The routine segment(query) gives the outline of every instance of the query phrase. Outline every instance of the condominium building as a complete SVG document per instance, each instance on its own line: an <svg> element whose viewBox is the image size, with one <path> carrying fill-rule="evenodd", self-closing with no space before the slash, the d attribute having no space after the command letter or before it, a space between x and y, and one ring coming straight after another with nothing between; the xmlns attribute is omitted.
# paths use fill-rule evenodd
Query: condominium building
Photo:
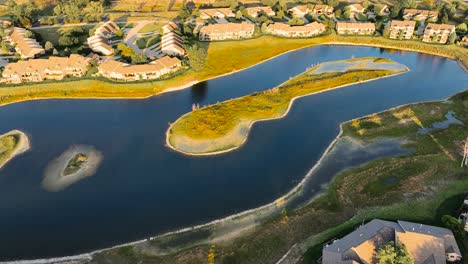
<svg viewBox="0 0 468 264"><path fill-rule="evenodd" d="M162 36L161 41L161 51L166 54L168 55L175 56L180 56L180 57L184 56L185 52L184 48L183 47L183 41L181 37L175 33L171 32Z"/></svg>
<svg viewBox="0 0 468 264"><path fill-rule="evenodd" d="M426 42L434 42L443 44L447 43L448 39L451 34L455 32L455 27L454 25L444 24L439 24L429 23L426 27L424 31L423 41Z"/></svg>
<svg viewBox="0 0 468 264"><path fill-rule="evenodd" d="M114 50L111 46L108 39L114 36L115 31L120 29L116 23L112 21L107 21L96 29L95 34L87 39L87 43L91 50L102 54L107 56L114 54Z"/></svg>
<svg viewBox="0 0 468 264"><path fill-rule="evenodd" d="M91 59L79 55L73 54L68 57L50 57L47 59L32 59L25 61L20 61L6 65L6 66L2 74L1 82L6 83L38 82L48 79L61 80L67 76L81 77L86 74Z"/></svg>
<svg viewBox="0 0 468 264"><path fill-rule="evenodd" d="M326 31L326 28L324 24L315 22L302 26L291 26L285 23L276 23L268 25L267 30L269 34L285 37L310 37L315 36L322 33Z"/></svg>
<svg viewBox="0 0 468 264"><path fill-rule="evenodd" d="M210 9L201 9L199 10L200 14L200 18L205 19L211 19L209 18L219 19L229 17L235 17L235 15L230 8L212 8Z"/></svg>
<svg viewBox="0 0 468 264"><path fill-rule="evenodd" d="M103 77L116 80L127 81L147 80L158 79L165 75L173 73L179 70L182 65L180 60L174 57L165 56L148 64L138 65L132 65L125 63L113 60L109 60L101 63L98 67L99 72Z"/></svg>
<svg viewBox="0 0 468 264"><path fill-rule="evenodd" d="M337 22L336 25L336 29L338 34L346 34L365 35L369 35L374 33L375 31L375 25L372 23L363 23L343 22Z"/></svg>
<svg viewBox="0 0 468 264"><path fill-rule="evenodd" d="M416 23L416 21L403 21L393 20L390 24L390 33L389 38L394 39L410 39L413 35L415 29Z"/></svg>
<svg viewBox="0 0 468 264"><path fill-rule="evenodd" d="M317 15L321 15L323 14L329 16L333 14L333 7L326 5L314 5L308 4L310 5L299 5L292 8L287 11L297 17L303 17L310 13Z"/></svg>
<svg viewBox="0 0 468 264"><path fill-rule="evenodd" d="M201 28L199 34L199 40L204 41L229 40L248 38L253 37L255 29L255 25L245 22L240 23L215 24L208 25Z"/></svg>
<svg viewBox="0 0 468 264"><path fill-rule="evenodd" d="M6 38L13 44L15 45L15 50L20 54L21 58L25 59L34 58L41 54L45 54L44 48L34 39L26 37L26 29L17 27L14 27Z"/></svg>
<svg viewBox="0 0 468 264"><path fill-rule="evenodd" d="M265 15L270 17L275 15L275 13L270 6L261 6L257 7L250 7L246 8L247 11L250 17L256 18L264 14Z"/></svg>
<svg viewBox="0 0 468 264"><path fill-rule="evenodd" d="M419 9L404 9L403 14L403 18L406 20L426 20L435 22L438 18L438 12L436 11L425 10Z"/></svg>

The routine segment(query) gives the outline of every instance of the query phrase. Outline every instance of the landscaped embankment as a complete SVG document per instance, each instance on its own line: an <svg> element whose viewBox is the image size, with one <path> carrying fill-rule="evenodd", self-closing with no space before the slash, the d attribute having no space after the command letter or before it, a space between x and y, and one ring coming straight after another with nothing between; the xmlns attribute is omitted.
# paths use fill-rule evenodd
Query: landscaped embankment
<svg viewBox="0 0 468 264"><path fill-rule="evenodd" d="M30 146L29 140L27 135L23 132L18 130L14 130L0 136L0 170L4 166L11 160L17 156L29 150Z"/></svg>
<svg viewBox="0 0 468 264"><path fill-rule="evenodd" d="M272 89L198 109L183 116L171 125L167 133L167 142L168 146L182 153L193 155L212 155L230 151L239 147L246 141L251 127L255 122L283 117L287 114L294 100L300 97L323 91L390 76L404 72L408 70L405 66L385 58L360 58L324 63L316 66Z"/></svg>
<svg viewBox="0 0 468 264"><path fill-rule="evenodd" d="M50 99L54 98L63 99L67 98L74 99L94 98L99 99L143 98L175 90L189 87L193 84L245 69L285 53L295 50L318 45L355 45L412 51L455 59L468 70L468 53L465 48L454 45L439 45L410 40L392 40L381 37L357 36L341 36L333 34L313 38L301 39L291 39L266 36L248 40L205 43L199 44L208 50L204 69L199 72L189 70L167 80L129 83L119 83L96 79L73 80L66 82L62 81L58 82L52 81L45 83L30 83L22 85L16 85L0 89L0 105L32 100Z"/></svg>

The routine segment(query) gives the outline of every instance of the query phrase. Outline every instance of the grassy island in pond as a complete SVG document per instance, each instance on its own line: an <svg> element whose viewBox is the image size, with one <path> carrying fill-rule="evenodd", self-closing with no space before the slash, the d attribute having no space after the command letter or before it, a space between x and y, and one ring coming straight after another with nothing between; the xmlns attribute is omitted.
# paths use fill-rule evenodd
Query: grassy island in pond
<svg viewBox="0 0 468 264"><path fill-rule="evenodd" d="M30 148L29 143L28 137L22 131L14 130L0 136L0 168L2 168L5 164L16 156L26 151Z"/></svg>
<svg viewBox="0 0 468 264"><path fill-rule="evenodd" d="M360 58L323 63L316 66L272 89L198 109L183 116L171 125L167 133L167 144L172 148L183 153L193 155L207 155L225 152L236 148L243 144L247 138L250 128L254 122L264 120L279 118L287 114L293 100L300 97L323 91L394 75L408 71L406 66L384 58Z"/></svg>
<svg viewBox="0 0 468 264"><path fill-rule="evenodd" d="M80 153L78 153L69 161L63 173L64 176L73 174L77 172L88 160L88 156L84 154Z"/></svg>

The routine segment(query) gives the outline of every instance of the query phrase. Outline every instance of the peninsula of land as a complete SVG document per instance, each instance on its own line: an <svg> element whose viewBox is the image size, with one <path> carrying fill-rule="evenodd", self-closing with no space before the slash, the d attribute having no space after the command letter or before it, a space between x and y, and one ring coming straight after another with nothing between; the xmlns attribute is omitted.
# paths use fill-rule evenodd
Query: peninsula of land
<svg viewBox="0 0 468 264"><path fill-rule="evenodd" d="M315 93L395 75L408 71L406 66L385 58L377 58L369 57L329 62L320 64L272 89L227 101L195 110L183 116L170 126L167 132L166 144L171 148L188 155L210 155L224 153L240 147L247 139L251 126L258 121L281 118L286 115L295 99Z"/></svg>
<svg viewBox="0 0 468 264"><path fill-rule="evenodd" d="M0 136L0 170L4 166L11 160L17 156L29 150L30 148L30 143L28 137L24 132L17 130L13 130Z"/></svg>

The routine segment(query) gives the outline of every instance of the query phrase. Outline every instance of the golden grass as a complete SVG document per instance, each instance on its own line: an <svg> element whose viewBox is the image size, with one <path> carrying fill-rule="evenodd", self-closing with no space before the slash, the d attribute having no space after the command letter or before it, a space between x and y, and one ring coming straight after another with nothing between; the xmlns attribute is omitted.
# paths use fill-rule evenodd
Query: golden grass
<svg viewBox="0 0 468 264"><path fill-rule="evenodd" d="M186 85L191 82L202 81L249 67L283 53L293 50L316 45L327 44L348 44L392 48L418 51L460 60L468 69L468 52L463 48L452 45L448 46L435 45L414 41L400 41L390 40L378 37L346 37L334 35L329 35L307 39L289 39L264 36L259 38L241 41L200 43L208 49L208 54L204 70L198 73L188 71L168 80L145 83L131 83L119 84L96 80L84 80L67 82L67 86L62 82L31 84L5 88L0 89L0 105L28 100L54 98L141 98L160 93L170 88Z"/></svg>
<svg viewBox="0 0 468 264"><path fill-rule="evenodd" d="M316 66L277 87L269 90L242 97L199 109L185 115L179 119L169 128L168 141L172 147L183 152L192 154L204 154L222 151L228 148L232 149L241 145L248 135L248 130L251 124L256 121L282 117L287 111L293 99L316 92L374 79L402 72L407 70L385 70L381 69L371 70L365 68L343 72L329 72L318 74L309 74L316 69ZM234 137L231 135L233 130L237 131L238 136ZM221 145L216 141L222 141ZM244 127L239 127L241 123Z"/></svg>

